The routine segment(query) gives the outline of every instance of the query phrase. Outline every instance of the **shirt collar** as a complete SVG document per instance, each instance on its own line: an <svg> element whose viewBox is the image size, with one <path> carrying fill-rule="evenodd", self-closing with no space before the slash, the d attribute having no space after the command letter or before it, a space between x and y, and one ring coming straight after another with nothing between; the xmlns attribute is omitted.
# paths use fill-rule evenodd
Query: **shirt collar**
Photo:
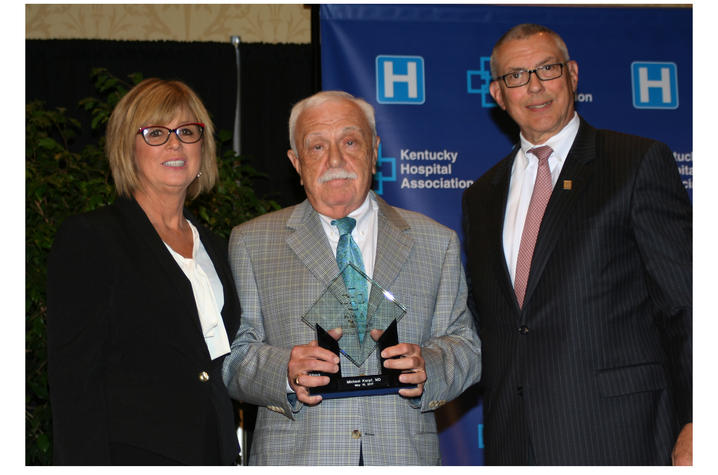
<svg viewBox="0 0 718 475"><path fill-rule="evenodd" d="M364 229L367 225L372 216L377 211L378 206L372 192L369 192L360 206L348 214L348 217L354 218L357 221L355 230ZM318 213L325 226L326 229L331 229L332 233L336 233L338 235L337 227L330 224L333 219L320 213Z"/></svg>
<svg viewBox="0 0 718 475"><path fill-rule="evenodd" d="M549 138L546 142L540 145L548 145L553 149L553 153L561 164L564 161L569 152L580 127L580 120L578 114L574 111L574 115L567 125L557 134ZM530 142L520 133L521 150L523 153L521 154L524 168L530 163L526 152L537 145Z"/></svg>

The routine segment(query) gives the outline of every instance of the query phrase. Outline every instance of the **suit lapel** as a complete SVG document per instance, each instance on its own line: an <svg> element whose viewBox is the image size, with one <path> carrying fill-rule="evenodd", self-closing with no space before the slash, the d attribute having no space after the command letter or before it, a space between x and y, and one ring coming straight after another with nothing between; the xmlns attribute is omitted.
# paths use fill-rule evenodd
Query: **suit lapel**
<svg viewBox="0 0 718 475"><path fill-rule="evenodd" d="M305 200L295 208L287 222L287 227L294 230L286 239L287 244L314 276L326 285L339 273L338 267L320 220L318 213L313 209L309 202Z"/></svg>
<svg viewBox="0 0 718 475"><path fill-rule="evenodd" d="M200 335L202 335L201 327L191 284L158 234L147 216L140 206L134 199L118 198L115 202L119 211L128 224L127 228L131 230L129 239L133 240L135 244L133 247L139 264L147 269L147 275L157 275L157 282L153 283L157 293L163 292L171 300L183 299L175 304L191 309L189 313L194 315L193 323Z"/></svg>
<svg viewBox="0 0 718 475"><path fill-rule="evenodd" d="M287 244L308 269L321 281L327 284L339 274L335 257L332 253L318 215L307 201L303 201L293 212L287 222L287 226L295 231L287 237ZM388 289L398 276L406 261L413 246L413 240L404 231L410 227L399 214L381 198L375 196L378 204L378 222L377 241L373 279L380 285Z"/></svg>
<svg viewBox="0 0 718 475"><path fill-rule="evenodd" d="M518 305L508 269L503 244L503 229L512 165L520 147L516 146L510 155L501 161L491 181L494 191L486 199L485 207L488 217L486 224L489 228L487 235L492 237L492 241L487 244L493 249L492 255L496 257L492 264L492 270L497 276L501 276L498 280L501 290L508 303L518 311Z"/></svg>
<svg viewBox="0 0 718 475"><path fill-rule="evenodd" d="M589 182L594 169L589 165L595 158L595 130L581 118L579 131L570 150L548 204L542 220L532 260L525 298L525 302L529 302L531 296L539 281L547 263L560 238L565 231L565 223L572 213L574 206ZM571 181L570 189L564 189L564 181Z"/></svg>
<svg viewBox="0 0 718 475"><path fill-rule="evenodd" d="M375 195L378 205L378 226L373 279L388 291L404 266L414 244L412 238L404 231L409 230L409 226L396 210L390 206L382 199Z"/></svg>

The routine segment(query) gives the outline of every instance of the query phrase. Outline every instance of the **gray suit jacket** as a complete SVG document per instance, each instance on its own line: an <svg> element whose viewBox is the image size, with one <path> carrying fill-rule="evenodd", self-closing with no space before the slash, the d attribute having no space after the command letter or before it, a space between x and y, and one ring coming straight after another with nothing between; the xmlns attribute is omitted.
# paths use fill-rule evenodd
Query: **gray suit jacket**
<svg viewBox="0 0 718 475"><path fill-rule="evenodd" d="M243 310L241 325L232 344L232 353L225 361L223 375L232 397L260 406L249 461L254 465L358 465L361 446L365 465L441 464L436 425L432 411L459 395L481 377L480 343L466 304L467 290L457 235L453 231L420 214L392 207L378 197L379 204L378 235L373 279L393 293L409 310L398 324L399 341L420 344L426 365L427 381L422 398L409 399L394 395L323 400L318 406L305 406L287 395L287 367L292 347L315 339L315 332L300 319L339 271L318 215L308 201L255 219L236 227L231 234L229 256ZM379 373L378 362L372 355L359 369L342 356L342 376Z"/></svg>

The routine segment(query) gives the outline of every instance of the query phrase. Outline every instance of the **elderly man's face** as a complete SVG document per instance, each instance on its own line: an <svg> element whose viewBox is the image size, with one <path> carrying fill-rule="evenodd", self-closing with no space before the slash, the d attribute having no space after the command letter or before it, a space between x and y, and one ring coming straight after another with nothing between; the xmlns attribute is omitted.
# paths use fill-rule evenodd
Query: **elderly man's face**
<svg viewBox="0 0 718 475"><path fill-rule="evenodd" d="M500 107L505 110L519 126L525 138L534 144L541 144L560 131L571 119L574 113L574 93L577 87L578 77L578 66L573 60L563 67L562 77L547 81L540 81L535 73L531 74L529 84L509 89L501 79L490 84L490 92ZM501 76L516 70L532 70L537 67L566 61L553 38L545 33L539 33L527 38L507 41L496 50L497 75Z"/></svg>
<svg viewBox="0 0 718 475"><path fill-rule="evenodd" d="M342 99L335 100L331 99L317 106L305 109L298 118L295 133L295 138L298 156L290 149L287 153L293 165L299 174L309 201L318 212L335 219L344 217L361 205L370 189L372 177L375 172L379 139L372 147L372 137L369 125L360 108L351 101Z"/></svg>

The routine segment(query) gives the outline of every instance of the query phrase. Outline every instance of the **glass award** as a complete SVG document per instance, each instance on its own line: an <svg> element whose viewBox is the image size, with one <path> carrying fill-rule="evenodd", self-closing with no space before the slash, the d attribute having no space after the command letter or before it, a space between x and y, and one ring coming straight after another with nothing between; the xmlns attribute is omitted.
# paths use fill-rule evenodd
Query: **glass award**
<svg viewBox="0 0 718 475"><path fill-rule="evenodd" d="M380 355L383 349L398 344L397 322L406 314L406 308L395 300L394 296L350 262L329 285L302 318L305 323L315 329L318 345L333 352L338 356L343 355L355 366L360 367L374 351L379 361L380 374L346 377L342 377L341 364L338 373L319 373L330 378L329 384L319 387L310 388L310 395L322 395L324 399L397 393L402 388L416 386L399 382L398 378L400 370L383 368L384 359ZM336 341L327 331L341 327L343 336ZM369 335L372 329L384 330L377 342ZM346 281L359 282L358 288L348 292ZM353 280L346 280L350 275Z"/></svg>

